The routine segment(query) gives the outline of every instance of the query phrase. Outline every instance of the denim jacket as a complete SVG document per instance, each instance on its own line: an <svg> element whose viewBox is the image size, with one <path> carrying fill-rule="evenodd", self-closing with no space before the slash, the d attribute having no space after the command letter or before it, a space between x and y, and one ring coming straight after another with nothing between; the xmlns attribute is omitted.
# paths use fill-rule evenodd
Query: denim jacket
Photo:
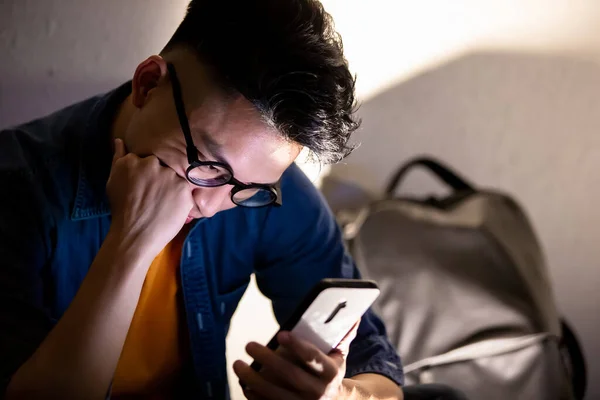
<svg viewBox="0 0 600 400"><path fill-rule="evenodd" d="M118 106L131 91L129 83L107 94L89 99L32 122L0 132L0 398L14 373L33 353L68 307L80 286L110 227L111 217L105 189L110 170L112 154L109 142L110 124ZM284 173L281 183L283 206L255 209L235 208L196 222L185 239L180 264L181 282L193 364L193 381L197 392L195 398L224 399L229 397L226 373L225 340L231 318L254 272L260 290L271 300L276 318L281 324L314 284L325 277L360 277L356 267L344 248L340 232L330 211L320 194L295 164ZM347 377L362 373L381 373L401 385L403 377L400 359L387 338L383 323L371 310L363 318L347 359Z"/></svg>

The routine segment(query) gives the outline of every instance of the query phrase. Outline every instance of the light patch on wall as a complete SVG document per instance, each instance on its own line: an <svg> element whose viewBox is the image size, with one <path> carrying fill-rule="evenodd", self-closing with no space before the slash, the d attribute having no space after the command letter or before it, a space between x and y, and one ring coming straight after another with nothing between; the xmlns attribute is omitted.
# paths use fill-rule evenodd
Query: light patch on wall
<svg viewBox="0 0 600 400"><path fill-rule="evenodd" d="M597 2L580 0L571 2L549 2L545 0L484 0L422 0L418 1L406 0L323 0L324 7L333 17L344 42L345 54L353 71L358 74L357 89L360 98L364 100L417 74L423 70L432 68L473 49L498 49L541 52L578 50L583 54L597 53L600 48L600 15Z"/></svg>

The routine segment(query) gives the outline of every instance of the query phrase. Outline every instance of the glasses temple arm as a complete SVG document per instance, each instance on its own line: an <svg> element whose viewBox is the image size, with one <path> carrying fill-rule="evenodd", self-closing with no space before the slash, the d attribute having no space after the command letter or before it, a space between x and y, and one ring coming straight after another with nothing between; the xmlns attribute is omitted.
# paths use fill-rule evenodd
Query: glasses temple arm
<svg viewBox="0 0 600 400"><path fill-rule="evenodd" d="M191 164L198 161L197 156L198 151L193 142L189 126L189 122L186 116L183 104L181 100L182 98L182 94L181 87L174 67L171 63L167 63L167 68L171 77L174 100L175 105L180 125L184 135L186 143L187 154L188 162Z"/></svg>

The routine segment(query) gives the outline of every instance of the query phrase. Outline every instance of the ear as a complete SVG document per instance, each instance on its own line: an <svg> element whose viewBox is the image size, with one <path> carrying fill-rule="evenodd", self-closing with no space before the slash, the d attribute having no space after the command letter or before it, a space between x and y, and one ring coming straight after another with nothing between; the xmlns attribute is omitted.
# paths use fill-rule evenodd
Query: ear
<svg viewBox="0 0 600 400"><path fill-rule="evenodd" d="M166 77L167 73L167 63L160 55L152 55L137 66L132 82L132 102L135 107L140 108L145 105L149 97L151 90L157 87L160 81Z"/></svg>

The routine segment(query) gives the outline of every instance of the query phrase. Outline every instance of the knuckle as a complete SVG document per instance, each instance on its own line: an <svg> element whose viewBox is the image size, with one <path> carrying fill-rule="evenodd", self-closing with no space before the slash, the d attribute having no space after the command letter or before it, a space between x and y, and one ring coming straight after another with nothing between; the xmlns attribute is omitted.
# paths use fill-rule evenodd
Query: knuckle
<svg viewBox="0 0 600 400"><path fill-rule="evenodd" d="M134 155L130 154L128 154L118 159L115 163L115 165L120 165L124 166L131 167L134 165L136 160Z"/></svg>
<svg viewBox="0 0 600 400"><path fill-rule="evenodd" d="M323 360L321 376L325 379L329 381L333 380L337 375L338 373L338 367L335 362L328 357L327 356L325 360Z"/></svg>
<svg viewBox="0 0 600 400"><path fill-rule="evenodd" d="M323 357L323 353L317 349L315 348L310 348L306 350L307 360L311 362L322 362L322 360L326 357Z"/></svg>
<svg viewBox="0 0 600 400"><path fill-rule="evenodd" d="M153 169L157 169L157 171L160 167L160 163L157 157L152 155L152 156L147 157L144 159L146 163L152 167Z"/></svg>

